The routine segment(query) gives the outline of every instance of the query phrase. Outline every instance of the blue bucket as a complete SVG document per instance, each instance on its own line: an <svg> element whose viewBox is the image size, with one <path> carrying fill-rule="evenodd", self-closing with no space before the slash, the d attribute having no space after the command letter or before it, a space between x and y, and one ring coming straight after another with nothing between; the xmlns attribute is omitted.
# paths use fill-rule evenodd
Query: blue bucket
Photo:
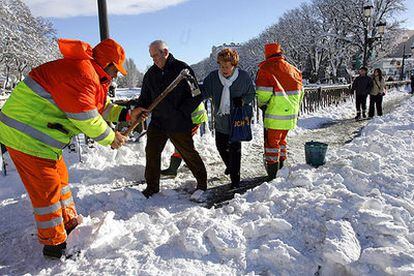
<svg viewBox="0 0 414 276"><path fill-rule="evenodd" d="M311 141L312 142L306 142L305 145L305 153L306 163L312 166L317 168L318 167L325 164L325 159L328 146L328 145L324 143Z"/></svg>

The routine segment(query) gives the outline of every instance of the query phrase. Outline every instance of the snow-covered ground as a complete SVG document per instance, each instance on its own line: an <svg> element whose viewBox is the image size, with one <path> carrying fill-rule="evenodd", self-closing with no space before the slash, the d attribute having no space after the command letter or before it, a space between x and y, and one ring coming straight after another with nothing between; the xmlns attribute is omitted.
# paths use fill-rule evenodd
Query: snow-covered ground
<svg viewBox="0 0 414 276"><path fill-rule="evenodd" d="M293 159L279 174L276 180L262 185L236 198L223 208L207 209L189 200L189 195L175 188L196 184L187 168L180 168L178 179L161 181L161 193L147 200L140 193L146 186L112 189L116 185L143 178L145 162L145 142L132 144L116 152L106 148L87 149L83 154L84 163L79 163L77 153L64 152L71 178L72 189L78 210L84 217L84 222L69 236L68 245L70 251L82 250L77 258L58 261L44 260L37 240L31 205L13 165L9 163L9 175L0 179L0 274L14 275L26 274L46 275L57 274L114 275L311 275L408 275L414 273L414 108L414 97L404 99L402 105L382 117L368 121L358 137L346 145L329 148L327 164L316 169ZM352 101L342 105L301 117L298 130L291 134L291 139L297 139L327 123L351 118L354 113ZM255 137L252 142L243 144L242 176L261 175L263 171L261 159L263 138L260 125L254 125ZM195 143L207 167L209 177L222 176L224 168L215 147L211 132L202 137L196 136ZM173 148L168 143L161 164L166 167ZM407 97L405 92L392 91L386 101Z"/></svg>

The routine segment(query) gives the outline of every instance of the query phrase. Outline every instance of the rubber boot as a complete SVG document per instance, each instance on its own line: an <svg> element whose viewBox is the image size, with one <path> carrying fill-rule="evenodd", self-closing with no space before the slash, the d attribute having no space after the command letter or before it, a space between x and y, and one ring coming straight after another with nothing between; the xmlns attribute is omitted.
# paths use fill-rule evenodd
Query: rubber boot
<svg viewBox="0 0 414 276"><path fill-rule="evenodd" d="M63 242L63 243L56 245L44 245L43 251L43 255L46 257L52 258L56 258L60 259L64 254L65 256L66 242Z"/></svg>
<svg viewBox="0 0 414 276"><path fill-rule="evenodd" d="M279 163L274 163L272 164L268 164L267 166L267 170L268 176L267 181L270 181L276 178L276 175L279 168Z"/></svg>
<svg viewBox="0 0 414 276"><path fill-rule="evenodd" d="M165 169L166 170L161 170L161 175L166 176L173 178L175 178L177 174L178 169L182 161L182 159L174 156L171 156L169 168Z"/></svg>
<svg viewBox="0 0 414 276"><path fill-rule="evenodd" d="M280 160L279 165L279 169L278 167L279 170L283 168L284 164L284 160Z"/></svg>
<svg viewBox="0 0 414 276"><path fill-rule="evenodd" d="M230 175L231 181L231 187L232 189L239 188L240 186L240 174L233 174L235 175Z"/></svg>

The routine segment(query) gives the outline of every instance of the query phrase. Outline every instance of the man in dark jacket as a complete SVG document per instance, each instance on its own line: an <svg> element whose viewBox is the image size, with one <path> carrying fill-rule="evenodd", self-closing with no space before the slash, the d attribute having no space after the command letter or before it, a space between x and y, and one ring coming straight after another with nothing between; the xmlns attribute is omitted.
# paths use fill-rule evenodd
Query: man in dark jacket
<svg viewBox="0 0 414 276"><path fill-rule="evenodd" d="M366 119L366 115L367 103L366 105L367 98L373 86L373 82L371 78L372 77L367 76L368 69L365 67L361 67L359 71L359 75L354 81L351 89L353 93L355 90L355 95L356 107L357 113L355 119L357 120L361 119L361 108L362 110L362 117Z"/></svg>
<svg viewBox="0 0 414 276"><path fill-rule="evenodd" d="M160 191L159 187L161 160L161 154L168 139L170 140L178 151L197 180L197 189L207 190L207 176L206 169L202 160L194 147L191 133L192 127L192 121L191 114L201 102L202 98L201 95L193 97L190 88L186 82L182 81L176 87L152 112L151 120L147 134L145 179L147 183L147 187L143 192L147 198ZM154 63L144 76L141 94L135 105L140 108L148 108L151 104L179 74L181 70L186 68L190 70L191 74L194 76L192 69L185 63L176 59L169 52L168 47L164 41L156 40L150 44L149 51Z"/></svg>
<svg viewBox="0 0 414 276"><path fill-rule="evenodd" d="M414 94L414 69L411 73L411 78L410 76L411 84L411 94Z"/></svg>

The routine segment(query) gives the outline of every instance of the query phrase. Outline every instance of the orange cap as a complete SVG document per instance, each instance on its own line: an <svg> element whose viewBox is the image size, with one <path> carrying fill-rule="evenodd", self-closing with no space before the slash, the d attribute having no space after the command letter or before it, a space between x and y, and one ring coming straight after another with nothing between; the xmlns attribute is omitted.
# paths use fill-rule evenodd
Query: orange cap
<svg viewBox="0 0 414 276"><path fill-rule="evenodd" d="M125 76L127 72L123 66L126 57L125 52L121 45L120 45L114 40L109 38L102 41L93 48L93 56L97 63L103 68L107 66L112 62L118 70Z"/></svg>
<svg viewBox="0 0 414 276"><path fill-rule="evenodd" d="M273 55L278 54L282 54L282 52L281 45L278 43L270 43L265 45L265 57L267 58Z"/></svg>

